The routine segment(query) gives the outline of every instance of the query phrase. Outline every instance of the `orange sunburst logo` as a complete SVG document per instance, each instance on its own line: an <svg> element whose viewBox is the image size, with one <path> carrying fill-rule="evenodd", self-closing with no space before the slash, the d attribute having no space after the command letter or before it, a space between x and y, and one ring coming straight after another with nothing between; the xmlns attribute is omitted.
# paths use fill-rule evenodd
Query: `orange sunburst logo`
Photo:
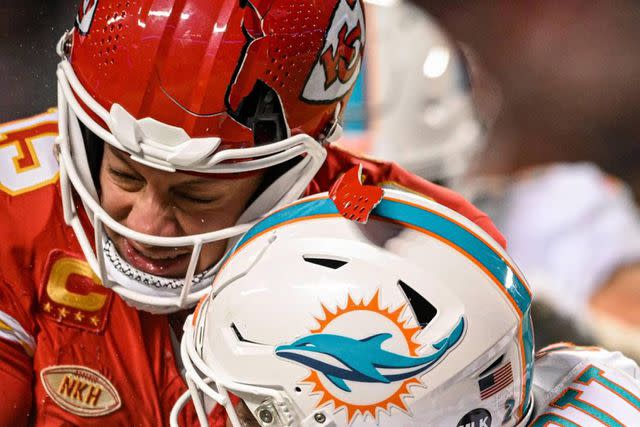
<svg viewBox="0 0 640 427"><path fill-rule="evenodd" d="M363 300L357 302L349 295L345 306L332 311L322 303L323 314L315 319L319 325L310 331L311 334L330 334L345 330L345 326L352 324L363 326L370 325L370 330L359 331L364 337L380 335L380 331L391 332L386 343L396 351L411 357L419 357L417 352L421 345L413 339L421 330L419 326L412 326L411 316L404 321L406 304L394 309L380 305L379 289L367 303ZM333 404L336 412L344 408L349 425L358 416L370 416L377 420L381 411L388 413L395 407L408 414L408 409L404 399L412 394L409 390L409 386L422 386L421 381L415 377L385 384L370 382L362 384L349 382L349 392L342 390L316 370L311 370L310 374L299 382L312 385L311 393L321 396L316 407ZM357 397L365 394L367 398Z"/></svg>

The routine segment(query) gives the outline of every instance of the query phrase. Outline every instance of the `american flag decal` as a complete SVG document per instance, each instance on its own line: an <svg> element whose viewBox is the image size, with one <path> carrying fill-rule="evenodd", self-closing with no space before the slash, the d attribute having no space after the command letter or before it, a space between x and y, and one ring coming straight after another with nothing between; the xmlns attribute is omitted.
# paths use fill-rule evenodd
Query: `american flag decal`
<svg viewBox="0 0 640 427"><path fill-rule="evenodd" d="M513 383L513 376L511 363L509 362L492 373L484 377L479 379L480 396L482 401L492 396L505 388L509 385Z"/></svg>

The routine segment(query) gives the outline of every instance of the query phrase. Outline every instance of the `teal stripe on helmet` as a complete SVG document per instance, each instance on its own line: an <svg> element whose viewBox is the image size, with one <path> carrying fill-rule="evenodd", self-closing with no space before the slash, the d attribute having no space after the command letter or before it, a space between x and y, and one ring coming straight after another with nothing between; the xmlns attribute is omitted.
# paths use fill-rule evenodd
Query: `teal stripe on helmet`
<svg viewBox="0 0 640 427"><path fill-rule="evenodd" d="M436 235L460 248L485 267L512 298L522 320L522 335L525 368L528 374L525 386L524 401L521 408L522 412L526 411L530 404L531 380L534 360L533 335L530 317L531 294L514 270L500 254L497 250L462 226L451 220L432 211L396 200L383 199L372 212L372 216L405 223L417 228ZM327 197L322 197L293 205L276 212L258 223L248 231L227 255L229 256L257 235L290 221L339 213L332 200Z"/></svg>
<svg viewBox="0 0 640 427"><path fill-rule="evenodd" d="M372 215L396 221L400 221L434 234L456 245L484 266L506 290L513 299L521 314L527 311L531 303L531 295L524 284L498 252L482 240L460 225L431 211L395 200L383 199L373 211ZM296 204L273 214L258 223L246 233L231 252L233 252L257 235L265 231L278 226L286 222L304 218L339 213L333 202L328 198L320 198Z"/></svg>

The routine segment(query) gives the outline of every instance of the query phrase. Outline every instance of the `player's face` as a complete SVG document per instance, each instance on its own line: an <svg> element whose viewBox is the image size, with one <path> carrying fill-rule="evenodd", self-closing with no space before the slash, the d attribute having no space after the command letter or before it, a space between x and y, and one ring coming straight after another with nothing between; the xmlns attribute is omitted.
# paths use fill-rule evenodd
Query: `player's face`
<svg viewBox="0 0 640 427"><path fill-rule="evenodd" d="M101 205L109 215L120 223L138 232L164 237L175 237L209 232L233 226L246 207L262 180L262 174L234 179L217 179L201 177L178 172L174 173L166 172L142 165L112 147L106 146L100 173ZM180 277L186 274L191 254L191 247L171 248L145 245L125 238L108 229L107 233L122 257L135 268L154 275L166 277ZM218 241L204 246L195 272L200 272L217 262L224 254L226 241Z"/></svg>

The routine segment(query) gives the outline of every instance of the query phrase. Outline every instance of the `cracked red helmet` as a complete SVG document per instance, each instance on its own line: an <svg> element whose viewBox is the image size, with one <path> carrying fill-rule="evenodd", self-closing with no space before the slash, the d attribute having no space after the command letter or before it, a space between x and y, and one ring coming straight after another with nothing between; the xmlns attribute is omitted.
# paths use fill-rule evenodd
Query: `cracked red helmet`
<svg viewBox="0 0 640 427"><path fill-rule="evenodd" d="M362 0L182 0L82 0L73 30L63 37L58 47L62 60L58 67L61 177L65 217L78 236L88 261L104 283L138 306L159 308L164 311L193 304L199 297L213 273L200 277L191 267L181 282L145 274L127 274L108 258L109 239L104 232L105 227L142 244L169 247L193 247L191 264L196 265L202 245L236 236L247 229L246 225L270 210L297 199L325 160L323 143L339 136L341 115L359 71L366 36ZM181 171L199 174L245 174L299 159L257 196L235 227L185 237L163 237L139 233L118 223L100 207L96 178L104 142L126 153L136 162L168 172ZM95 230L95 241L87 235L73 197L78 196Z"/></svg>

